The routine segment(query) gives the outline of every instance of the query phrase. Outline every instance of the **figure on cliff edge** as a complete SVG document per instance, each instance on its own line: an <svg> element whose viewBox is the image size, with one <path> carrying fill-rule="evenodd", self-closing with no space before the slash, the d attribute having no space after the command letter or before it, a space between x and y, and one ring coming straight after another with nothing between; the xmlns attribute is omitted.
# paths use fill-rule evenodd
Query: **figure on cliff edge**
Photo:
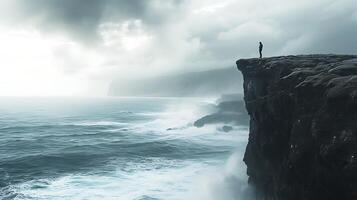
<svg viewBox="0 0 357 200"><path fill-rule="evenodd" d="M259 48L260 60L262 58L262 54L263 46L262 42L259 42Z"/></svg>

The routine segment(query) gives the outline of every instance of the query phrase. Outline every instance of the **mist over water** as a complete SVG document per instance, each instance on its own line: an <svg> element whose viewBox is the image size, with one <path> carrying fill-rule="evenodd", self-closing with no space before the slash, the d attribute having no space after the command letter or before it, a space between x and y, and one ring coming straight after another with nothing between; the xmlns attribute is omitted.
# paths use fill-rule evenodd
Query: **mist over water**
<svg viewBox="0 0 357 200"><path fill-rule="evenodd" d="M235 126L233 132L220 132L218 126L214 125L196 128L192 125L195 120L207 113L212 99L152 98L55 99L28 99L2 98L0 102L0 195L1 199L100 199L147 200L158 199L167 200L196 199L215 200L248 199L250 190L247 186L246 168L242 161L248 135L248 128L244 126Z"/></svg>

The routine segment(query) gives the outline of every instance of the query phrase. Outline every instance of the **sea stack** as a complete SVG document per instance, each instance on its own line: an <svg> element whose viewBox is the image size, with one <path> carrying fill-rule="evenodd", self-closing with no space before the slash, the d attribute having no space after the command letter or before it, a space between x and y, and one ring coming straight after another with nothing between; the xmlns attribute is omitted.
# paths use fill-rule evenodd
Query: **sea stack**
<svg viewBox="0 0 357 200"><path fill-rule="evenodd" d="M238 69L242 72L244 79L244 98L250 119L250 127L249 140L244 157L250 184L256 188L256 199L293 200L357 200L357 56L349 55L305 55L303 56L289 56L258 59L241 59L236 62Z"/></svg>

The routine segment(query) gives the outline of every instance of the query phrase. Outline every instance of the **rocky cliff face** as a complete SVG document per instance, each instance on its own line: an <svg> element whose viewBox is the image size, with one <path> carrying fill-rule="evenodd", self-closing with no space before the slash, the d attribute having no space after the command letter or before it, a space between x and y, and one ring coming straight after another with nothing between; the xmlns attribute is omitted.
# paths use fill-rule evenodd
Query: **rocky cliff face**
<svg viewBox="0 0 357 200"><path fill-rule="evenodd" d="M244 160L247 165L250 184L254 185L257 191L257 199L296 200L357 200L357 56L317 55L308 56L292 56L261 59L243 59L237 61L238 69L243 73L246 108L250 116L250 134Z"/></svg>

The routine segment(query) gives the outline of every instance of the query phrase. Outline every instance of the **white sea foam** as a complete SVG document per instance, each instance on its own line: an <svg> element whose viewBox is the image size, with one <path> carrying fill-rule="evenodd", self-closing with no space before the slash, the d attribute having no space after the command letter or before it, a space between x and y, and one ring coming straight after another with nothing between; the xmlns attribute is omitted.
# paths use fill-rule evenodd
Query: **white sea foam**
<svg viewBox="0 0 357 200"><path fill-rule="evenodd" d="M78 200L89 199L128 200L141 199L146 196L147 197L169 200L181 200L185 194L191 187L191 180L198 176L201 170L212 167L208 164L195 162L185 162L175 161L171 167L158 168L158 164L153 163L150 167L146 165L140 166L134 166L134 173L130 170L126 171L119 170L114 173L101 176L99 175L72 175L63 177L53 180L41 180L28 182L17 186L16 190L19 194L17 199L36 199L40 200L45 199L61 200L65 199ZM160 162L166 162L164 161L157 160Z"/></svg>
<svg viewBox="0 0 357 200"><path fill-rule="evenodd" d="M16 186L13 190L19 194L16 199L20 200L29 199L44 200L50 199L57 200L61 199L81 200L85 199L92 200L98 199L119 200L136 200L145 199L144 197L163 200L184 200L188 199L203 200L248 200L251 195L251 191L247 184L246 168L242 160L242 152L236 150L223 165L220 160L193 160L189 161L154 158L143 160L143 163L127 163L126 168L120 168L113 172L101 174L74 174L54 179L30 181ZM111 165L115 165L114 161Z"/></svg>

